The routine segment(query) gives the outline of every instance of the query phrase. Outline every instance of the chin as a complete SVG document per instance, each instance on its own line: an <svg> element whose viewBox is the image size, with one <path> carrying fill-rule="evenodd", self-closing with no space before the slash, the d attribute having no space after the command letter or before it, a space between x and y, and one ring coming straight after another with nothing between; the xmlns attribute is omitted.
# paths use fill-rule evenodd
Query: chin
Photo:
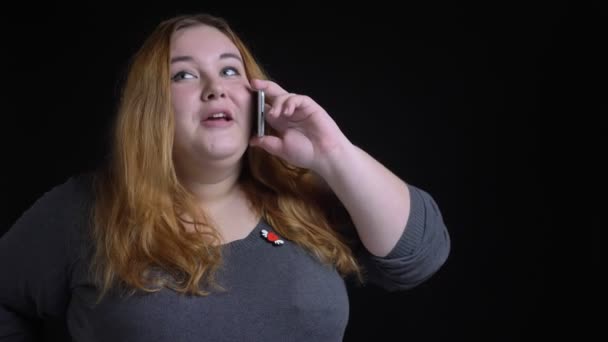
<svg viewBox="0 0 608 342"><path fill-rule="evenodd" d="M247 145L240 145L238 146L217 146L213 148L207 150L205 154L210 158L218 160L230 158L228 159L235 159L236 162L243 156L247 148Z"/></svg>

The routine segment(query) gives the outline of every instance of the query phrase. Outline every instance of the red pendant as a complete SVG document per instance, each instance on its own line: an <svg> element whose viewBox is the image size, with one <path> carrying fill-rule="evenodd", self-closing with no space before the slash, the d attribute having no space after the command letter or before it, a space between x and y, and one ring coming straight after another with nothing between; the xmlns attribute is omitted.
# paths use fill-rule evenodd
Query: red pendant
<svg viewBox="0 0 608 342"><path fill-rule="evenodd" d="M273 243L273 245L279 246L284 244L284 241L280 239L280 238L278 235L273 232L268 232L268 231L264 229L262 230L261 231L261 235L269 242Z"/></svg>

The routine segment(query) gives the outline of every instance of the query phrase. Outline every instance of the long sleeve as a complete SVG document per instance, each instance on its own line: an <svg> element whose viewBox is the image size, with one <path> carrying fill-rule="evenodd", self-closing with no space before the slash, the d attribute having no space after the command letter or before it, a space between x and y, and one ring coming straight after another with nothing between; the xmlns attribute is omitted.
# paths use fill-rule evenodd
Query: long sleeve
<svg viewBox="0 0 608 342"><path fill-rule="evenodd" d="M364 252L362 259L367 273L368 281L390 291L394 291L410 289L427 280L441 268L447 260L451 247L449 234L441 213L434 199L426 192L412 185L408 185L410 190L411 202L410 215L403 234L393 250L386 257L378 257Z"/></svg>
<svg viewBox="0 0 608 342"><path fill-rule="evenodd" d="M82 210L75 194L76 186L74 181L70 180L46 193L31 206L0 239L0 314L0 341L35 341L41 329L49 322L65 322L64 316L70 298L69 283L71 263L74 258L72 234L77 215L72 215L76 211Z"/></svg>

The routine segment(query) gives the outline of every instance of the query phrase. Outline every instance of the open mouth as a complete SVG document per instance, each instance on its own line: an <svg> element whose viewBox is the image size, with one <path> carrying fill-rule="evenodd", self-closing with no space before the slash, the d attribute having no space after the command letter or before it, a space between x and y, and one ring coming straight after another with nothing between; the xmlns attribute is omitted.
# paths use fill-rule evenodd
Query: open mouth
<svg viewBox="0 0 608 342"><path fill-rule="evenodd" d="M223 113L217 113L210 116L206 119L205 119L201 122L203 126L210 128L228 128L226 127L232 126L233 120L231 116L227 114Z"/></svg>
<svg viewBox="0 0 608 342"><path fill-rule="evenodd" d="M217 113L212 115L203 121L232 121L232 119L230 115L229 114L221 113Z"/></svg>

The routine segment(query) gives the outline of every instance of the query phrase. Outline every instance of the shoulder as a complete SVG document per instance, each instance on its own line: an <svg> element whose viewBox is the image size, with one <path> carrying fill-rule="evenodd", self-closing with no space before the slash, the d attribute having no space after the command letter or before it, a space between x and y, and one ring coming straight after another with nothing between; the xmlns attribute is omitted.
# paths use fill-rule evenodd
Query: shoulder
<svg viewBox="0 0 608 342"><path fill-rule="evenodd" d="M25 316L34 317L57 317L63 314L69 299L68 294L73 267L83 254L87 245L83 244L83 233L88 231L90 201L92 192L90 187L92 178L87 175L78 175L70 177L47 190L26 209L0 238L0 276L7 276L7 281L3 281L0 287L0 302Z"/></svg>
<svg viewBox="0 0 608 342"><path fill-rule="evenodd" d="M23 212L3 236L4 241L13 239L24 241L34 239L40 241L68 243L80 238L90 222L93 194L93 173L83 173L68 177L63 181L51 187L35 200L32 205Z"/></svg>
<svg viewBox="0 0 608 342"><path fill-rule="evenodd" d="M73 217L75 213L89 209L93 198L93 173L83 173L68 177L62 182L51 187L38 198L34 203L24 214L30 217L41 217L58 219L62 218Z"/></svg>
<svg viewBox="0 0 608 342"><path fill-rule="evenodd" d="M90 200L92 197L94 174L89 172L90 173L81 173L68 177L62 182L49 188L49 190L37 201L43 201L47 199L52 199L57 200L61 199L67 202L80 202Z"/></svg>

